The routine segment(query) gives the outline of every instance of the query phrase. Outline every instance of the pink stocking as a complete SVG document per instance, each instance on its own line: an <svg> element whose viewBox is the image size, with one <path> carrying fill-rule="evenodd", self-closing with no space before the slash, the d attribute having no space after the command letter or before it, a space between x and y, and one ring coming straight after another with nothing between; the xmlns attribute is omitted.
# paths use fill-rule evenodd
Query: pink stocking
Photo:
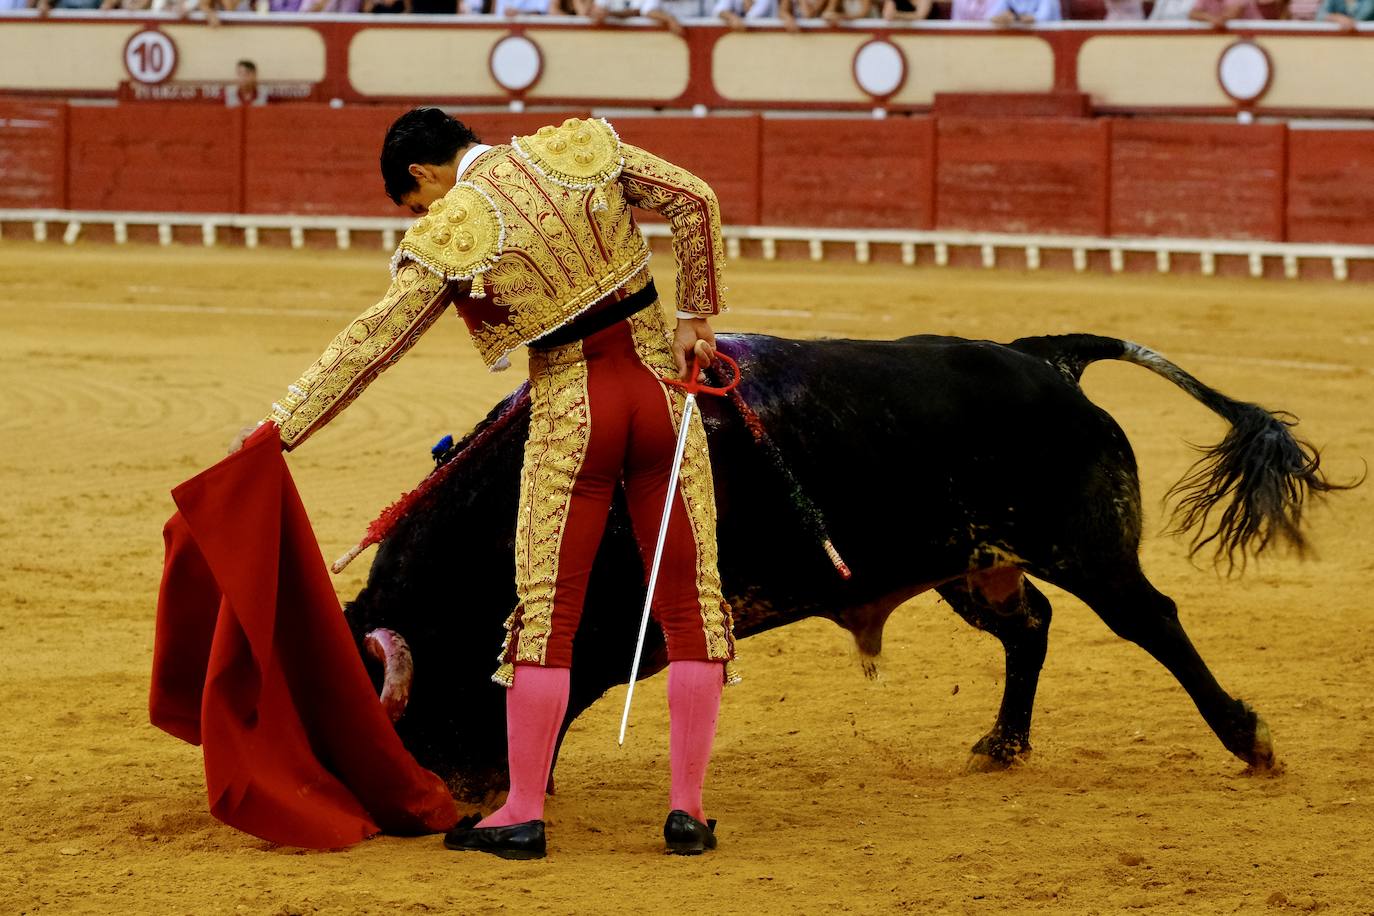
<svg viewBox="0 0 1374 916"><path fill-rule="evenodd" d="M505 805L478 823L477 827L499 827L542 819L545 796L556 740L566 712L569 697L570 669L545 667L534 665L516 665L513 685L507 692L507 718L510 789Z"/></svg>
<svg viewBox="0 0 1374 916"><path fill-rule="evenodd" d="M724 662L690 661L676 661L669 664L668 687L671 738L670 749L672 780L669 808L684 811L701 822L706 821L703 809L702 793L715 733L724 677Z"/></svg>

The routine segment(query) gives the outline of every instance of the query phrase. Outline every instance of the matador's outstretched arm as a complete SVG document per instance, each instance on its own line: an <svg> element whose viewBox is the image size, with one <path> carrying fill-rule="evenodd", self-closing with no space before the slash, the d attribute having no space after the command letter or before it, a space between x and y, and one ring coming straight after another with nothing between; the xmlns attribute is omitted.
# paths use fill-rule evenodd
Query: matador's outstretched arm
<svg viewBox="0 0 1374 916"><path fill-rule="evenodd" d="M623 167L619 180L626 199L633 205L659 213L669 220L673 235L673 249L678 268L677 285L677 308L680 313L701 317L713 316L721 311L724 303L721 270L724 261L719 207L715 193L704 181L685 170L632 145L622 143Z"/></svg>
<svg viewBox="0 0 1374 916"><path fill-rule="evenodd" d="M461 292L458 282L452 284L412 262L403 261L386 295L336 336L318 360L288 389L287 395L274 404L267 419L278 424L284 449L295 448L357 397L367 385L408 350Z"/></svg>

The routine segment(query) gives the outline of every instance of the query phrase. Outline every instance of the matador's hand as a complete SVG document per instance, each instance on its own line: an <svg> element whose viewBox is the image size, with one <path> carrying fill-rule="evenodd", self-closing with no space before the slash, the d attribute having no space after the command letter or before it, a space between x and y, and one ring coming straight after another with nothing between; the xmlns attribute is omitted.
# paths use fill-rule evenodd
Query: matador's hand
<svg viewBox="0 0 1374 916"><path fill-rule="evenodd" d="M228 449L227 454L233 454L240 450L245 440L255 432L260 424L253 424L242 427L231 442Z"/></svg>
<svg viewBox="0 0 1374 916"><path fill-rule="evenodd" d="M695 353L702 367L709 367L714 362L716 346L714 333L706 318L692 319L680 319L677 323L673 350L680 380L688 381L691 354Z"/></svg>

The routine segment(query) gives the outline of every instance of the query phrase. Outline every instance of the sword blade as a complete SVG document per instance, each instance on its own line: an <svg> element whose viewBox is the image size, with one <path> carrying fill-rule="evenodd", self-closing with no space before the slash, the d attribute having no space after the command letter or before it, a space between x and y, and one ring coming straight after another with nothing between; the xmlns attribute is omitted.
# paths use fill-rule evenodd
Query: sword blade
<svg viewBox="0 0 1374 916"><path fill-rule="evenodd" d="M637 639L625 704L619 731L618 744L623 745L645 637L666 539L671 512L686 446L688 432L696 401L695 395L689 393L686 399L673 462L668 483L667 494L657 542L651 567L646 598Z"/></svg>

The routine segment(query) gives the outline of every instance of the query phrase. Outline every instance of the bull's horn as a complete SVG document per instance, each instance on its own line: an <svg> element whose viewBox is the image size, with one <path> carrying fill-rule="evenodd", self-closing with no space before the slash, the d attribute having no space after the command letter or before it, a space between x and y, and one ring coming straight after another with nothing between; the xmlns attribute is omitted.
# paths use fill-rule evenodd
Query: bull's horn
<svg viewBox="0 0 1374 916"><path fill-rule="evenodd" d="M380 628L370 631L364 638L364 645L368 653L384 665L384 678L380 699L382 706L393 723L399 720L407 706L414 672L412 656L407 643L400 634L391 629Z"/></svg>

